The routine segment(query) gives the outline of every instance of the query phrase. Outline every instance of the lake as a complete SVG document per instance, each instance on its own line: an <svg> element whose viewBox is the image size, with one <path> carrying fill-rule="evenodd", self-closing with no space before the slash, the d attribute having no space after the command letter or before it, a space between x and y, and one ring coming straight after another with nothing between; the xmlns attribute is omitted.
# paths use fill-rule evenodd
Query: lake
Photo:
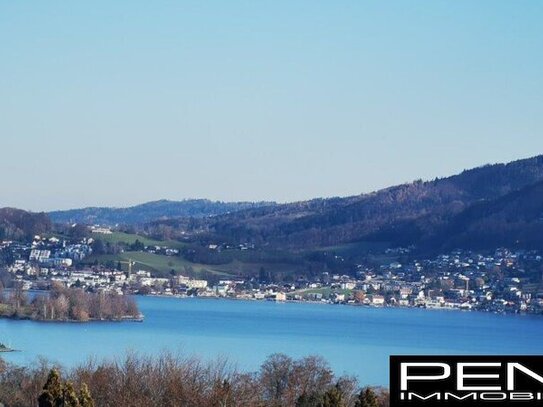
<svg viewBox="0 0 543 407"><path fill-rule="evenodd" d="M138 304L146 317L143 323L92 322L88 323L44 323L25 321L0 320L0 341L22 352L1 354L6 360L22 364L31 364L40 355L66 366L72 366L90 357L118 357L130 349L151 355L166 350L212 359L224 355L244 370L256 370L265 358L272 353L282 352L294 357L315 354L324 356L337 374L345 373L356 375L362 384L388 385L388 356L394 354L542 354L543 318L535 316L499 315L485 313L393 308L374 308L297 303L284 303L190 298L186 299L151 297L137 297Z"/></svg>

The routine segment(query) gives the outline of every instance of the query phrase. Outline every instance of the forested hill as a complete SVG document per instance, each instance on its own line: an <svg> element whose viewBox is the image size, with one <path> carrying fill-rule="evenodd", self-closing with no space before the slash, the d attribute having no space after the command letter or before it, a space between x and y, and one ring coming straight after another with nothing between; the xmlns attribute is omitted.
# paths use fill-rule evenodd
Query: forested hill
<svg viewBox="0 0 543 407"><path fill-rule="evenodd" d="M51 230L51 222L46 213L35 213L13 208L0 208L0 240L20 240L31 239L34 235L43 233Z"/></svg>
<svg viewBox="0 0 543 407"><path fill-rule="evenodd" d="M475 204L453 217L444 227L436 229L435 233L427 234L426 241L420 242L426 247L451 248L455 247L474 249L505 246L511 248L534 249L543 250L543 181L491 201Z"/></svg>
<svg viewBox="0 0 543 407"><path fill-rule="evenodd" d="M492 202L543 180L543 155L506 164L495 164L464 171L458 175L426 182L418 181L413 183L396 186L368 194L344 198L318 199L310 201L250 209L190 223L174 220L153 223L147 226L150 232L164 224L173 227L198 229L201 236L203 230L210 239L290 247L321 247L362 240L385 240L406 243L417 243L445 228L451 222L461 222L456 216L464 212L466 217L477 216L476 206ZM487 221L492 220L494 215L489 213ZM519 202L523 202L523 195L518 195ZM499 210L494 216L501 216Z"/></svg>
<svg viewBox="0 0 543 407"><path fill-rule="evenodd" d="M395 186L372 193L342 198L317 199L287 204L241 202L237 203L212 202L208 200L158 201L127 208L89 208L49 213L54 222L70 222L92 224L146 224L137 229L158 238L167 231L169 238L192 236L193 240L203 242L251 243L261 246L296 249L324 247L359 241L385 241L395 245L415 245L419 247L439 249L456 247L475 248L505 245L530 248L543 246L541 236L543 220L543 155L506 164L488 165L468 170L450 177ZM31 218L12 214L2 222L4 235L25 235L29 230L27 223ZM41 227L48 227L44 221L35 223Z"/></svg>
<svg viewBox="0 0 543 407"><path fill-rule="evenodd" d="M122 224L127 225L140 224L156 220L185 217L198 218L228 213L246 209L259 207L265 205L273 205L273 203L267 202L226 202L212 201L204 199L194 199L179 201L159 200L125 208L93 207L60 211L55 211L48 213L54 223L74 223L110 225Z"/></svg>

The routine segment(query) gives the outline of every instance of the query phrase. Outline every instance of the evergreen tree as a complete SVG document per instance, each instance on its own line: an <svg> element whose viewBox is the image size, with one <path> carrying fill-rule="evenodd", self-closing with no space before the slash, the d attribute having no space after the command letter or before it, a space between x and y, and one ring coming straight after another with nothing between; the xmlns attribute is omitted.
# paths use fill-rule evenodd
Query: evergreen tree
<svg viewBox="0 0 543 407"><path fill-rule="evenodd" d="M131 250L134 251L142 251L145 249L145 245L138 239L136 239L136 241L132 244L130 246Z"/></svg>
<svg viewBox="0 0 543 407"><path fill-rule="evenodd" d="M77 396L77 394L73 385L71 382L66 382L63 387L63 394L62 407L80 407L79 400Z"/></svg>
<svg viewBox="0 0 543 407"><path fill-rule="evenodd" d="M308 395L304 393L297 399L295 407L322 407L323 403L323 401L322 396L315 394Z"/></svg>
<svg viewBox="0 0 543 407"><path fill-rule="evenodd" d="M56 407L56 403L55 399L48 390L43 390L40 394L38 398L38 406L41 407Z"/></svg>
<svg viewBox="0 0 543 407"><path fill-rule="evenodd" d="M43 390L38 399L39 407L56 407L61 405L61 403L63 392L63 388L61 379L60 374L57 369L52 369L49 374L46 382L43 388Z"/></svg>
<svg viewBox="0 0 543 407"><path fill-rule="evenodd" d="M38 407L94 407L95 405L88 388L86 384L83 384L78 395L73 385L71 382L65 382L63 383L59 372L55 369L51 370L41 393L38 398Z"/></svg>
<svg viewBox="0 0 543 407"><path fill-rule="evenodd" d="M355 407L379 407L379 405L376 394L375 393L371 388L367 387L361 391L356 402Z"/></svg>
<svg viewBox="0 0 543 407"><path fill-rule="evenodd" d="M345 407L345 404L343 400L343 396L340 389L338 384L330 389L325 393L323 398L322 407Z"/></svg>
<svg viewBox="0 0 543 407"><path fill-rule="evenodd" d="M87 384L83 383L83 384L80 391L79 398L79 403L80 407L94 407L95 405L94 401L92 398L89 390Z"/></svg>

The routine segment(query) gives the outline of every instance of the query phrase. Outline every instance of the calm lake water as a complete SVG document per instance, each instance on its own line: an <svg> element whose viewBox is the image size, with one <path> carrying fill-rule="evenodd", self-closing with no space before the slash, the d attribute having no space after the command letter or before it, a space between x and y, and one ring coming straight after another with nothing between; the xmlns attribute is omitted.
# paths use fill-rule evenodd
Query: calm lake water
<svg viewBox="0 0 543 407"><path fill-rule="evenodd" d="M386 309L328 305L201 299L184 299L149 297L137 297L139 305L146 318L144 323L117 323L99 322L82 324L0 320L0 341L22 351L2 355L6 360L29 365L40 355L66 366L72 366L90 357L118 357L130 349L151 355L166 350L211 359L223 355L243 369L256 370L265 358L272 353L282 352L294 357L315 354L324 355L336 373L356 374L362 384L388 385L388 356L394 354L543 354L543 318L530 316L508 316L474 312L436 311L413 309Z"/></svg>

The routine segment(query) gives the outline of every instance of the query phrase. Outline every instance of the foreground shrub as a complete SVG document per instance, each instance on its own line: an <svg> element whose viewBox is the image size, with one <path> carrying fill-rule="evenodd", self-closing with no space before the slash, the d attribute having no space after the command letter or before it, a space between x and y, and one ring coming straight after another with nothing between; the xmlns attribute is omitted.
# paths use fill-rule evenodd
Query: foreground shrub
<svg viewBox="0 0 543 407"><path fill-rule="evenodd" d="M64 370L39 360L34 367L20 367L0 362L0 402L9 407L116 407L120 406L149 407L161 406L172 407L371 407L384 407L388 405L388 393L382 389L366 388L360 389L355 378L347 376L336 377L325 360L319 357L311 356L296 360L282 354L271 355L262 365L259 371L252 373L241 372L225 360L204 362L196 358L164 354L157 357L148 357L134 354L130 354L119 360L98 362L91 360L73 369Z"/></svg>

